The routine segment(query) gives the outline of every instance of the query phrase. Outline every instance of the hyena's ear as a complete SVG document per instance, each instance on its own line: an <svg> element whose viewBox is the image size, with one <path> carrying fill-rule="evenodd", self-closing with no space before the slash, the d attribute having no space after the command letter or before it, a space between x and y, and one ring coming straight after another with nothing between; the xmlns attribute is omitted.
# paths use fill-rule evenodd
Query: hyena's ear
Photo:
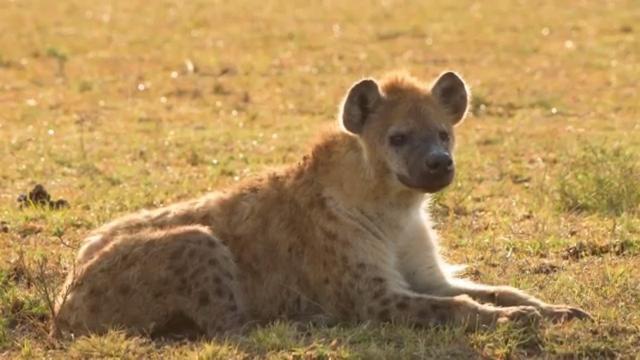
<svg viewBox="0 0 640 360"><path fill-rule="evenodd" d="M467 110L469 101L469 91L463 80L455 72L446 72L438 78L432 87L431 92L433 96L446 110L451 117L452 124L457 124L463 119Z"/></svg>
<svg viewBox="0 0 640 360"><path fill-rule="evenodd" d="M343 105L341 116L341 121L344 128L349 132L356 134L360 134L373 111L382 97L377 83L371 79L364 79L352 86L347 95Z"/></svg>

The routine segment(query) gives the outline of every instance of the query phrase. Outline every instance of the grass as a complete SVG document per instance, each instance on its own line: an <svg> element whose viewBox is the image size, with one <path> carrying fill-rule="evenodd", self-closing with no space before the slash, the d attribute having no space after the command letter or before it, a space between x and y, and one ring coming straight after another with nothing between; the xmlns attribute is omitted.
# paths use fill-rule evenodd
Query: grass
<svg viewBox="0 0 640 360"><path fill-rule="evenodd" d="M78 1L6 1L0 14L0 322L0 358L276 358L591 358L636 358L640 343L640 220L638 212L640 129L637 80L640 76L639 8L634 0L565 4L544 0L526 4L504 0L359 3L353 2L210 2ZM118 333L60 342L48 340L47 286L58 286L83 236L92 228L121 214L197 196L273 166L296 161L317 132L334 124L337 105L349 85L361 76L377 76L400 67L426 80L449 68L464 75L476 96L471 116L458 129L458 178L449 189L437 196L433 207L446 256L453 262L469 264L466 276L482 282L518 286L550 302L574 304L588 310L597 319L595 323L544 324L540 330L504 328L465 335L458 329L412 329L397 325L347 324L331 327L276 323L235 338L183 343L152 341ZM38 183L42 183L55 199L64 198L71 206L65 209L19 209L15 199Z"/></svg>
<svg viewBox="0 0 640 360"><path fill-rule="evenodd" d="M596 212L618 216L625 213L634 213L638 211L640 206L640 161L636 155L622 147L611 148L591 145L585 147L574 159L570 169L559 181L559 202L563 210L572 211Z"/></svg>

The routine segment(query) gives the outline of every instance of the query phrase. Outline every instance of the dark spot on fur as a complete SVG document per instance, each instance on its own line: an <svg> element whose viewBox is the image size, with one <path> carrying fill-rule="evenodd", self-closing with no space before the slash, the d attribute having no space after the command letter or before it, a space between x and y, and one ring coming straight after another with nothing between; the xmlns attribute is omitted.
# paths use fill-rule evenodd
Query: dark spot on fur
<svg viewBox="0 0 640 360"><path fill-rule="evenodd" d="M355 311L353 310L356 309L356 306L353 300L349 297L348 297L344 300L345 306L345 307L351 311Z"/></svg>
<svg viewBox="0 0 640 360"><path fill-rule="evenodd" d="M171 253L171 257L174 258L178 258L182 257L183 253L185 252L186 248L185 246L179 246Z"/></svg>
<svg viewBox="0 0 640 360"><path fill-rule="evenodd" d="M213 332L217 333L221 333L224 332L224 327L220 325L217 325L213 327Z"/></svg>
<svg viewBox="0 0 640 360"><path fill-rule="evenodd" d="M447 324L449 321L449 313L445 311L440 310L440 311L435 312L435 320L437 324L442 325Z"/></svg>
<svg viewBox="0 0 640 360"><path fill-rule="evenodd" d="M370 280L373 282L377 284L382 284L386 281L381 277L374 277Z"/></svg>
<svg viewBox="0 0 640 360"><path fill-rule="evenodd" d="M385 289L378 289L373 293L372 298L373 300L377 300L381 298L386 293Z"/></svg>
<svg viewBox="0 0 640 360"><path fill-rule="evenodd" d="M99 310L99 306L98 305L96 302L91 302L88 307L89 312L93 314L97 314Z"/></svg>
<svg viewBox="0 0 640 360"><path fill-rule="evenodd" d="M390 302L390 299L387 297L380 299L380 305L384 307L388 306Z"/></svg>
<svg viewBox="0 0 640 360"><path fill-rule="evenodd" d="M337 238L337 233L331 230L325 229L327 228L322 228L323 238L324 236L325 240L331 241L335 241Z"/></svg>
<svg viewBox="0 0 640 360"><path fill-rule="evenodd" d="M385 309L379 312L377 316L379 317L377 318L383 321L387 321L390 319L390 315L389 310Z"/></svg>
<svg viewBox="0 0 640 360"><path fill-rule="evenodd" d="M330 279L329 277L325 277L323 281L325 285L328 285L330 283Z"/></svg>
<svg viewBox="0 0 640 360"><path fill-rule="evenodd" d="M192 285L191 283L187 281L187 280L184 276L179 279L178 288L177 287L178 292L185 294L190 294L192 290Z"/></svg>
<svg viewBox="0 0 640 360"><path fill-rule="evenodd" d="M216 285L217 285L221 284L222 280L218 276L214 276L212 282Z"/></svg>
<svg viewBox="0 0 640 360"><path fill-rule="evenodd" d="M215 289L215 293L216 297L221 298L225 297L224 296L224 292L221 287L216 287Z"/></svg>
<svg viewBox="0 0 640 360"><path fill-rule="evenodd" d="M209 241L208 242L207 240L206 245L209 247L213 249L216 248L217 245L215 241L211 240Z"/></svg>
<svg viewBox="0 0 640 360"><path fill-rule="evenodd" d="M417 312L417 317L424 320L428 319L430 316L430 312L425 309L422 309Z"/></svg>
<svg viewBox="0 0 640 360"><path fill-rule="evenodd" d="M324 247L324 249L327 255L331 257L335 257L336 253L336 251L334 247L328 245Z"/></svg>
<svg viewBox="0 0 640 360"><path fill-rule="evenodd" d="M217 259L214 258L210 258L207 263L208 263L209 266L216 267L218 264Z"/></svg>
<svg viewBox="0 0 640 360"><path fill-rule="evenodd" d="M207 292L203 290L199 294L198 300L198 304L201 306L204 306L209 305L210 301L209 296Z"/></svg>
<svg viewBox="0 0 640 360"><path fill-rule="evenodd" d="M126 284L121 284L118 288L118 292L122 295L127 295L131 291L131 287L128 284L124 283Z"/></svg>
<svg viewBox="0 0 640 360"><path fill-rule="evenodd" d="M171 266L174 273L174 274L178 275L183 274L185 273L187 269L187 265L184 261L180 260L181 261L176 261L172 263L172 266Z"/></svg>
<svg viewBox="0 0 640 360"><path fill-rule="evenodd" d="M403 301L399 301L396 305L397 309L402 310L406 310L408 308L408 304L407 303Z"/></svg>
<svg viewBox="0 0 640 360"><path fill-rule="evenodd" d="M287 311L287 307L285 303L283 303L279 305L278 310L277 309L278 314L285 314Z"/></svg>
<svg viewBox="0 0 640 360"><path fill-rule="evenodd" d="M198 251L194 248L190 248L187 253L187 257L190 259L194 258L196 256L197 252Z"/></svg>
<svg viewBox="0 0 640 360"><path fill-rule="evenodd" d="M102 296L103 292L100 288L95 287L91 287L89 290L88 294L91 296L98 297Z"/></svg>
<svg viewBox="0 0 640 360"><path fill-rule="evenodd" d="M327 209L324 213L325 214L325 218L329 221L334 222L338 220L338 218L331 210Z"/></svg>
<svg viewBox="0 0 640 360"><path fill-rule="evenodd" d="M235 303L231 303L228 307L229 311L233 312L237 311L237 305Z"/></svg>
<svg viewBox="0 0 640 360"><path fill-rule="evenodd" d="M365 270L366 266L366 264L362 262L358 262L356 266L358 270Z"/></svg>

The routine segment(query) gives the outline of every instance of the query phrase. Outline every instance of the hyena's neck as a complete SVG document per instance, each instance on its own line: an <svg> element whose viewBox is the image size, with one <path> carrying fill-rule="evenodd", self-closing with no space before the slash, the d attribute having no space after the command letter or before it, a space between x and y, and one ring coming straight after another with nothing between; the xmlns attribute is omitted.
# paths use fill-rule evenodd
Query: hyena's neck
<svg viewBox="0 0 640 360"><path fill-rule="evenodd" d="M311 176L318 180L323 188L327 191L335 194L348 206L353 205L371 211L405 212L410 213L419 210L420 206L424 200L424 195L403 189L392 183L392 179L375 165L374 160L367 157L364 148L356 137L341 132L337 132L326 136L313 148L311 161L315 165L311 167Z"/></svg>

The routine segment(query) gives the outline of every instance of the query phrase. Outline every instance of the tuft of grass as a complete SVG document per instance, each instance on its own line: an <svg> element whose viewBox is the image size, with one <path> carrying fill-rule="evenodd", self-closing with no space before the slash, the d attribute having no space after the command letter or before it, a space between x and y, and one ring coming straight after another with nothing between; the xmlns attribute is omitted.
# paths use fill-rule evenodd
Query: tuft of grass
<svg viewBox="0 0 640 360"><path fill-rule="evenodd" d="M277 322L266 327L256 329L250 336L252 347L266 352L275 351L281 351L302 346L303 344L298 336L298 333L294 327L290 324L279 322Z"/></svg>
<svg viewBox="0 0 640 360"><path fill-rule="evenodd" d="M248 358L246 354L242 352L235 346L227 344L219 344L214 342L210 342L205 344L199 349L191 354L190 353L191 357L200 360L230 360L243 359Z"/></svg>
<svg viewBox="0 0 640 360"><path fill-rule="evenodd" d="M0 318L0 350L5 348L6 347L10 344L10 337L8 325L8 321L5 317L1 317L3 318Z"/></svg>
<svg viewBox="0 0 640 360"><path fill-rule="evenodd" d="M52 46L47 48L46 53L47 56L55 60L57 65L57 76L62 77L66 77L66 64L69 58L66 52L62 50Z"/></svg>
<svg viewBox="0 0 640 360"><path fill-rule="evenodd" d="M470 335L470 341L476 348L480 348L482 356L495 359L518 358L530 356L537 354L541 351L541 346L542 340L540 332L534 326L530 327L521 327L510 324L499 324L495 329L488 331L481 331Z"/></svg>
<svg viewBox="0 0 640 360"><path fill-rule="evenodd" d="M80 358L85 359L94 358L129 359L139 359L144 357L152 348L151 344L145 339L137 337L130 337L119 331L112 331L102 336L94 335L80 338L71 345L69 349L69 354L71 358Z"/></svg>
<svg viewBox="0 0 640 360"><path fill-rule="evenodd" d="M560 208L567 211L598 213L606 215L620 215L626 212L635 213L640 205L640 167L636 155L620 146L611 147L589 144L582 147L566 173L560 178L558 190L558 200Z"/></svg>

